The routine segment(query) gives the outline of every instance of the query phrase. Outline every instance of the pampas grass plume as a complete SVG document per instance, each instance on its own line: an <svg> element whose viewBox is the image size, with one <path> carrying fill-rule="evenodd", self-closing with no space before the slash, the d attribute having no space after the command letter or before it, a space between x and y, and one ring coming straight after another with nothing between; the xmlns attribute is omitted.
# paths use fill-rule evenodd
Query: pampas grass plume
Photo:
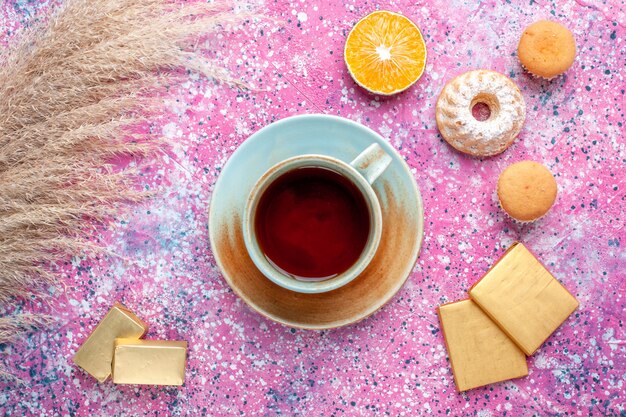
<svg viewBox="0 0 626 417"><path fill-rule="evenodd" d="M82 252L91 245L85 237L94 232L93 223L106 221L119 212L120 205L146 197L134 186L132 170L116 169L110 162L121 156L142 157L154 151L157 145L144 134L137 133L136 127L160 110L154 93L185 75L181 68L197 71L209 77L233 82L220 67L198 57L190 47L194 41L219 30L223 25L241 18L222 3L176 3L160 0L69 0L47 20L47 26L26 30L16 45L0 54L0 305L8 312L7 305L17 297L40 291L56 278L47 266L51 261ZM48 323L43 319L28 314L0 318L0 343L11 342L19 331Z"/></svg>

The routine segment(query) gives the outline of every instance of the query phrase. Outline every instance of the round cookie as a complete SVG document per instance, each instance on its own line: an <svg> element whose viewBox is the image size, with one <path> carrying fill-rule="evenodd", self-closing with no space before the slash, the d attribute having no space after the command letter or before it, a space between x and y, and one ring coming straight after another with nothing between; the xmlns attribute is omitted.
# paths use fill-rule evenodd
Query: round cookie
<svg viewBox="0 0 626 417"><path fill-rule="evenodd" d="M448 82L442 91L438 99L436 109L436 119L439 130L445 140L454 148L464 153L480 157L496 155L502 152L512 144L520 131L525 120L526 111L524 99L518 87L506 76L497 72L488 70L473 70L460 75ZM488 108L486 119L474 117L473 108L478 105Z"/></svg>
<svg viewBox="0 0 626 417"><path fill-rule="evenodd" d="M552 206L556 198L557 192L557 184L551 172L543 165L533 161L523 161L511 165L502 172L498 180L497 193L500 205L510 217L521 222L532 222L545 215Z"/></svg>
<svg viewBox="0 0 626 417"><path fill-rule="evenodd" d="M518 57L523 67L533 75L547 79L550 79L563 73L569 69L573 63L576 55L576 44L572 33L564 26L556 22L544 20L533 23L525 29L520 39L518 47Z"/></svg>

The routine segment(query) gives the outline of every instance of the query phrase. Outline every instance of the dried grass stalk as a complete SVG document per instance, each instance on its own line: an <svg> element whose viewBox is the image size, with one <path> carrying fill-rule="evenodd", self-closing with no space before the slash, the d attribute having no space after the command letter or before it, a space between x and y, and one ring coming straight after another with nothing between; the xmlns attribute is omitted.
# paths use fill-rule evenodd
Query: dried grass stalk
<svg viewBox="0 0 626 417"><path fill-rule="evenodd" d="M103 222L119 210L120 204L136 201L144 197L133 185L133 171L109 164L113 159L122 156L141 157L155 150L155 142L136 128L158 110L153 96L167 83L184 75L180 68L187 68L217 79L228 79L224 71L216 65L198 58L191 47L193 40L208 36L241 16L233 15L223 3L174 3L163 0L68 0L65 5L48 20L48 27L26 31L16 46L0 54L0 308L16 297L38 291L55 278L46 265L50 261L83 251L89 244L85 238L93 233L93 222ZM10 342L21 328L37 319L27 315L0 318L0 343Z"/></svg>

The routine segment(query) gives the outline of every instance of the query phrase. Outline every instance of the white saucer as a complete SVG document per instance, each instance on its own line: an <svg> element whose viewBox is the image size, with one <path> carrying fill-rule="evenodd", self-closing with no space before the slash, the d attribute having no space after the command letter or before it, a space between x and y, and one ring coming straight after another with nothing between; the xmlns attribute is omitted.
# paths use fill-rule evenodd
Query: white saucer
<svg viewBox="0 0 626 417"><path fill-rule="evenodd" d="M373 313L390 300L405 282L417 259L423 236L423 209L421 197L412 174L403 159L387 141L370 129L350 120L334 116L320 115L302 115L284 119L266 126L247 139L233 154L223 169L213 191L209 214L209 232L212 249L217 263L229 285L249 306L266 317L289 326L313 329L321 329L337 327L358 321ZM301 294L279 287L260 273L247 254L241 231L241 221L248 196L256 180L272 166L284 159L303 154L323 154L349 162L373 142L379 143L393 159L392 163L375 183L373 187L380 200L383 214L383 235L378 251L367 269L349 284L336 290L320 294Z"/></svg>

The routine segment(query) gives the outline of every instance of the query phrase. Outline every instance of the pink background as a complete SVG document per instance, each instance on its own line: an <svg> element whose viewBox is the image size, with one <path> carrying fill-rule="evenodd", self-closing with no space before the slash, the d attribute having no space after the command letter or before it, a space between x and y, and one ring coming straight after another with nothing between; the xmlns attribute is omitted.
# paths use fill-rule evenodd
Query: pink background
<svg viewBox="0 0 626 417"><path fill-rule="evenodd" d="M47 301L18 301L4 313L24 310L51 313L59 318L50 329L24 337L11 347L2 346L4 362L29 383L24 389L0 383L0 409L8 415L299 415L315 416L444 415L626 415L625 250L626 152L624 134L626 43L626 6L619 0L589 1L488 1L458 0L375 2L368 1L320 2L255 0L253 6L276 20L249 21L206 46L240 79L257 87L244 92L191 74L187 83L172 86L163 103L163 117L154 121L154 128L175 141L174 149L151 162L140 180L144 186L161 191L159 196L118 219L100 237L112 254L93 260L75 257L60 266L67 288ZM216 179L232 152L252 133L275 120L302 113L336 114L362 123L383 135L406 159L421 190L425 207L425 239L419 259L406 285L384 309L358 324L330 331L303 331L277 325L252 311L234 295L221 277L208 244L207 208ZM529 376L460 394L456 393L435 309L439 304L464 298L467 290L515 239L523 241L580 301L580 307L529 361ZM527 121L517 141L503 155L483 160L469 158L453 150L439 137L434 116L436 98L446 82L458 73L477 68L497 69L518 83L527 103ZM185 339L190 343L185 387L116 386L109 382L100 384L71 364L71 357L96 323L116 300L122 301L150 324L149 338ZM344 37L357 20L375 9L388 9L408 15L422 30L429 50L425 76L405 93L389 98L373 97L354 84L343 64ZM508 220L499 209L494 193L497 176L510 163L529 158L547 164L559 183L559 197L550 214L535 224L521 227ZM544 17L564 22L575 34L579 54L569 73L550 82L534 79L521 69L514 52L523 27ZM4 45L13 42L15 31L50 7L45 1L7 0L0 5L0 31Z"/></svg>

